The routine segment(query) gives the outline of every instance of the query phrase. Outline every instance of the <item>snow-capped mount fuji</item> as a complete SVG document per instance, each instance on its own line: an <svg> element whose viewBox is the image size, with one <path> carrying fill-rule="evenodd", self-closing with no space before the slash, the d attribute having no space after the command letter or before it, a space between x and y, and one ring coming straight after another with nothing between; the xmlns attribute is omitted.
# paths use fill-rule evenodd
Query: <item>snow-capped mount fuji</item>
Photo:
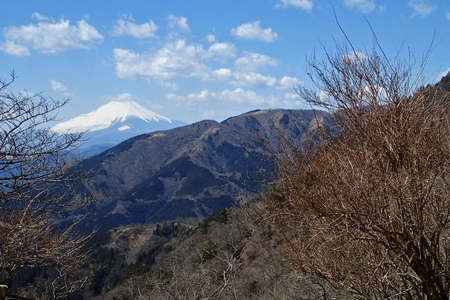
<svg viewBox="0 0 450 300"><path fill-rule="evenodd" d="M129 138L154 131L170 129L183 125L183 122L172 120L164 116L155 113L145 108L139 104L133 101L111 101L91 112L83 114L64 122L55 125L52 130L57 133L85 133L84 138L85 142L82 145L81 150L86 155L93 155L113 146Z"/></svg>
<svg viewBox="0 0 450 300"><path fill-rule="evenodd" d="M133 101L126 102L118 101L112 101L87 114L83 114L67 121L58 124L52 128L54 132L63 133L69 132L71 133L92 132L106 129L116 124L121 124L132 118L136 118L148 123L154 122L171 123L173 122L168 118L157 114L145 108L139 104ZM119 132L129 128L123 126L119 127Z"/></svg>

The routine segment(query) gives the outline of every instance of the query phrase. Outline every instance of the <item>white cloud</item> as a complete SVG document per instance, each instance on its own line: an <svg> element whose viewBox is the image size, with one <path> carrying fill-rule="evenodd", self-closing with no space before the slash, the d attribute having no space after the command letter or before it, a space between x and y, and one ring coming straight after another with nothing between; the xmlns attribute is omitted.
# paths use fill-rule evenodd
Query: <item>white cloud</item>
<svg viewBox="0 0 450 300"><path fill-rule="evenodd" d="M266 55L245 51L243 56L239 57L235 62L235 66L240 69L243 70L256 70L261 67L269 66L273 67L278 65L278 61L271 57Z"/></svg>
<svg viewBox="0 0 450 300"><path fill-rule="evenodd" d="M264 106L273 107L278 107L281 105L295 107L301 106L302 104L297 94L293 93L262 95L257 93L256 91L242 88L237 88L233 89L226 89L218 91L203 90L197 93L192 93L184 95L179 95L171 93L166 95L166 99L189 105L198 105L200 102L206 109L208 103L213 103L216 105L231 103L239 105L251 105L260 108Z"/></svg>
<svg viewBox="0 0 450 300"><path fill-rule="evenodd" d="M295 77L285 76L281 78L279 82L279 88L282 89L293 89L297 87L301 86L305 83L303 81Z"/></svg>
<svg viewBox="0 0 450 300"><path fill-rule="evenodd" d="M236 56L237 49L236 48L233 44L229 43L214 43L209 47L208 52L213 56L225 57L232 58Z"/></svg>
<svg viewBox="0 0 450 300"><path fill-rule="evenodd" d="M19 91L19 92L22 97L31 98L38 96L40 95L38 94L37 94L28 90L23 90Z"/></svg>
<svg viewBox="0 0 450 300"><path fill-rule="evenodd" d="M49 19L48 17L41 14L37 12L33 12L32 14L32 18L39 21L48 21Z"/></svg>
<svg viewBox="0 0 450 300"><path fill-rule="evenodd" d="M272 28L268 27L269 28L262 28L259 21L254 21L256 22L242 24L239 26L231 30L231 34L236 37L243 39L253 40L257 40L269 43L274 41L278 38L278 34L272 31Z"/></svg>
<svg viewBox="0 0 450 300"><path fill-rule="evenodd" d="M287 92L289 93L285 93L284 96L285 99L293 101L297 101L301 99L299 95L297 93L293 92Z"/></svg>
<svg viewBox="0 0 450 300"><path fill-rule="evenodd" d="M118 36L125 36L129 35L139 39L143 39L152 37L156 37L155 33L159 27L151 20L142 24L138 24L134 23L134 19L130 16L124 16L124 17L116 21L116 24L113 30L113 35Z"/></svg>
<svg viewBox="0 0 450 300"><path fill-rule="evenodd" d="M72 96L67 87L62 83L58 81L54 80L49 80L52 90L61 94L68 97L68 96Z"/></svg>
<svg viewBox="0 0 450 300"><path fill-rule="evenodd" d="M21 56L29 56L30 54L30 52L27 47L24 46L16 43L13 41L5 41L4 43L0 45L0 50L12 55Z"/></svg>
<svg viewBox="0 0 450 300"><path fill-rule="evenodd" d="M179 87L175 82L171 81L161 81L160 84L162 86L172 90L178 90Z"/></svg>
<svg viewBox="0 0 450 300"><path fill-rule="evenodd" d="M308 11L313 9L314 4L312 0L279 0L279 3L276 4L276 7L291 7L289 6L295 7L299 9L306 10Z"/></svg>
<svg viewBox="0 0 450 300"><path fill-rule="evenodd" d="M372 12L374 10L378 7L376 3L372 0L344 0L344 4L348 7L354 9L355 9L361 12L366 13Z"/></svg>
<svg viewBox="0 0 450 300"><path fill-rule="evenodd" d="M316 92L316 95L315 96L321 101L329 101L332 97L329 93L323 90L319 90L321 91Z"/></svg>
<svg viewBox="0 0 450 300"><path fill-rule="evenodd" d="M208 69L204 62L211 54L200 45L194 44L188 44L183 39L168 43L160 49L152 53L139 54L129 50L123 49L114 49L113 53L116 66L116 75L120 78L126 78L130 79L141 78L145 78L159 80L170 80L178 78L186 78L193 77L202 78L206 76Z"/></svg>
<svg viewBox="0 0 450 300"><path fill-rule="evenodd" d="M208 34L206 37L206 39L209 43L213 43L216 42L216 36L212 34Z"/></svg>
<svg viewBox="0 0 450 300"><path fill-rule="evenodd" d="M243 73L239 72L237 72L233 74L233 79L230 83L236 86L267 87L272 87L276 85L277 84L277 80L275 77L269 76L254 72L247 72Z"/></svg>
<svg viewBox="0 0 450 300"><path fill-rule="evenodd" d="M426 0L409 0L408 4L413 10L413 16L419 16L423 17L427 16L433 12L437 7L432 5Z"/></svg>
<svg viewBox="0 0 450 300"><path fill-rule="evenodd" d="M233 71L227 68L223 68L215 70L212 73L213 77L220 80L229 80L231 79L233 75Z"/></svg>
<svg viewBox="0 0 450 300"><path fill-rule="evenodd" d="M200 44L190 43L182 39L166 43L161 48L145 53L140 53L127 49L114 49L113 52L116 74L121 79L144 79L154 81L168 88L177 90L176 79L195 78L204 82L220 82L238 88L254 87L283 89L289 81L295 84L300 82L291 77L287 77L280 80L272 76L256 72L257 68L265 66L275 66L279 63L274 59L268 56L256 53L244 52L243 56L235 61L236 69L221 67L214 69L210 63L219 61L219 65L223 65L228 59L236 56L237 49L232 43L213 43L207 49Z"/></svg>
<svg viewBox="0 0 450 300"><path fill-rule="evenodd" d="M122 102L135 102L140 100L135 96L133 94L127 93L122 93L120 94L119 94L111 96L107 96L101 97L105 100L109 102L111 101Z"/></svg>
<svg viewBox="0 0 450 300"><path fill-rule="evenodd" d="M54 80L50 80L51 87L53 91L60 92L66 92L68 91L67 87L62 84L61 82Z"/></svg>
<svg viewBox="0 0 450 300"><path fill-rule="evenodd" d="M169 15L168 19L169 21L169 27L173 29L179 29L186 32L190 31L190 27L189 27L187 18L182 16Z"/></svg>
<svg viewBox="0 0 450 300"><path fill-rule="evenodd" d="M226 99L233 102L240 103L248 103L260 105L265 103L272 104L275 102L275 99L271 97L265 97L258 95L255 91L251 90L246 90L241 88L237 88L233 90L223 90L220 94L221 99Z"/></svg>
<svg viewBox="0 0 450 300"><path fill-rule="evenodd" d="M353 63L362 62L367 59L367 56L363 53L359 51L354 51L346 55L344 55L343 60L344 58L344 62L348 63L355 62Z"/></svg>
<svg viewBox="0 0 450 300"><path fill-rule="evenodd" d="M184 95L179 95L171 93L167 94L166 98L170 100L179 101L190 103L204 102L205 101L211 100L216 97L216 94L211 92L207 90L203 90L197 93L192 93Z"/></svg>
<svg viewBox="0 0 450 300"><path fill-rule="evenodd" d="M211 77L221 81L225 81L234 86L241 87L275 87L278 81L275 77L269 76L254 72L236 72L226 68L222 68L212 71Z"/></svg>
<svg viewBox="0 0 450 300"><path fill-rule="evenodd" d="M275 88L279 90L286 90L301 86L305 83L296 77L284 76L280 79L275 78L275 77L254 72L237 72L226 68L218 69L212 72L212 77L218 80L225 81L229 84L236 87L254 87L271 88Z"/></svg>
<svg viewBox="0 0 450 300"><path fill-rule="evenodd" d="M254 91L241 88L237 88L232 90L227 89L217 92L207 90L203 90L197 93L192 93L185 95L167 94L167 99L181 102L189 104L194 104L196 103L209 101L216 102L231 102L241 104L249 104L258 105L267 104L274 105L278 102L274 96L263 96L259 95Z"/></svg>
<svg viewBox="0 0 450 300"><path fill-rule="evenodd" d="M213 110L206 110L201 112L201 115L203 119L215 119L224 114L224 112L223 111Z"/></svg>
<svg viewBox="0 0 450 300"><path fill-rule="evenodd" d="M352 8L360 11L366 13L373 11L376 7L376 5L373 1L367 0L344 0L344 4L349 8Z"/></svg>
<svg viewBox="0 0 450 300"><path fill-rule="evenodd" d="M26 25L14 27L8 27L4 30L5 42L0 45L0 50L10 54L23 56L30 54L30 49L38 51L42 53L51 54L69 50L80 49L89 49L93 44L102 42L103 37L92 25L88 24L86 20L81 20L72 25L69 20L62 19L58 21L42 20L35 24ZM34 18L37 18L36 12Z"/></svg>
<svg viewBox="0 0 450 300"><path fill-rule="evenodd" d="M276 86L277 79L273 77L264 75L254 72L245 72L241 71L237 72L225 68L214 70L207 64L214 60L223 61L227 59L235 57L237 49L232 43L215 43L206 49L201 44L190 44L181 39L166 44L161 48L151 53L145 53L141 54L125 49L114 49L113 53L117 77L124 79L134 79L141 78L159 81L164 84L172 80L183 78L197 78L204 81L213 81L215 80L224 81L234 86Z"/></svg>
<svg viewBox="0 0 450 300"><path fill-rule="evenodd" d="M256 72L248 72L234 71L227 68L215 69L208 78L213 78L220 81L224 81L233 86L240 87L263 87L276 88L281 90L288 89L300 86L304 84L304 82L298 78L294 77L285 76L280 79L268 75L264 75Z"/></svg>

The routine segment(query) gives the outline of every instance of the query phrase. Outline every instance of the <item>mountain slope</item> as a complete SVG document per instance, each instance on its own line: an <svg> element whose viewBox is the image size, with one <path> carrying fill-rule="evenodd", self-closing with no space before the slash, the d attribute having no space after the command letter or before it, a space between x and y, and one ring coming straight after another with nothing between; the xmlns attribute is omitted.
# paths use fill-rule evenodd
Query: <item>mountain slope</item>
<svg viewBox="0 0 450 300"><path fill-rule="evenodd" d="M207 216L219 209L235 203L241 197L251 196L260 191L273 177L274 166L271 154L280 151L280 136L284 136L287 140L301 142L306 139L317 125L316 120L330 124L327 114L322 112L295 110L266 110L250 112L221 122L203 121L190 125L166 131L160 131L131 138L101 154L81 162L72 172L88 174L86 183L78 186L78 197L89 195L93 197L94 203L89 209L92 214L85 226L99 226L104 230L118 225L136 223L151 223L180 218L195 218Z"/></svg>
<svg viewBox="0 0 450 300"><path fill-rule="evenodd" d="M285 256L287 244L283 235L270 222L261 218L261 210L266 206L265 202L271 195L267 194L257 198L238 209L222 209L196 226L189 226L178 223L169 223L158 225L132 225L115 228L105 233L104 241L95 245L95 268L96 272L92 285L85 290L83 299L135 299L142 295L142 299L195 299L194 295L202 299L307 299L324 299L324 291L330 299L348 299L348 296L333 289L322 280L309 276L301 276L293 272ZM215 293L222 289L221 296Z"/></svg>

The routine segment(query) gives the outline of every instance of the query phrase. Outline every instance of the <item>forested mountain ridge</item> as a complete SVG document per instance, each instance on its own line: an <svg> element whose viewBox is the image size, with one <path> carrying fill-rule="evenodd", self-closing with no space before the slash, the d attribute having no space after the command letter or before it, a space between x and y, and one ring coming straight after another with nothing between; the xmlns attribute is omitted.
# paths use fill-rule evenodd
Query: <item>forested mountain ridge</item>
<svg viewBox="0 0 450 300"><path fill-rule="evenodd" d="M83 184L78 184L75 197L91 197L94 203L86 209L90 215L85 224L89 228L97 226L106 229L119 225L138 223L152 223L181 218L196 218L210 215L217 210L236 203L237 199L254 195L273 179L274 172L273 155L281 151L283 139L300 143L307 140L319 121L327 127L331 124L329 117L325 112L308 110L261 110L251 112L219 122L208 120L166 131L159 131L134 137L98 155L83 161L72 169L73 173L87 174Z"/></svg>

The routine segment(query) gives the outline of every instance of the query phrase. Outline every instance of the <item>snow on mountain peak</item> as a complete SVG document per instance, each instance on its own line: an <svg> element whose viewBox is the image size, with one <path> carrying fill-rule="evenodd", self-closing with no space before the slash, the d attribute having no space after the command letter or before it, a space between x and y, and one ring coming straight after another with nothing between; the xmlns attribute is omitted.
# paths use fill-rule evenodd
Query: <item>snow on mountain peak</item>
<svg viewBox="0 0 450 300"><path fill-rule="evenodd" d="M133 101L112 101L89 113L83 114L64 122L58 124L51 128L53 131L59 133L68 133L90 132L105 129L116 123L122 123L131 118L138 118L146 122L158 122L162 121L172 123L172 120L148 110L139 104Z"/></svg>

